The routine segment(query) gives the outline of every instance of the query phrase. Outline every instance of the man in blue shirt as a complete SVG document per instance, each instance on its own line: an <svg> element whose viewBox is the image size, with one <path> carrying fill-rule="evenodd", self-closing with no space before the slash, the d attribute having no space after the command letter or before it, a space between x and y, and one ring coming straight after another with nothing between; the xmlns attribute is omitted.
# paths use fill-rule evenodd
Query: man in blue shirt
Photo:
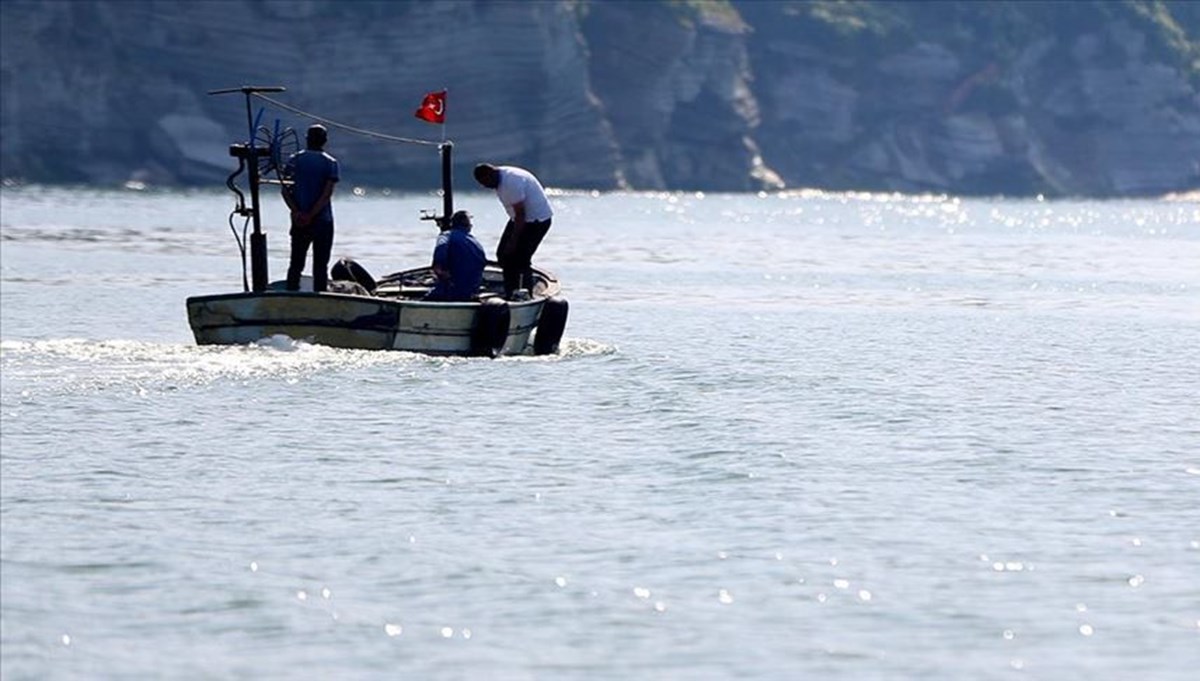
<svg viewBox="0 0 1200 681"><path fill-rule="evenodd" d="M465 211L458 211L453 214L447 227L439 234L433 255L432 266L437 282L425 299L436 301L471 301L481 285L486 258L483 247L470 232L472 226L469 214Z"/></svg>
<svg viewBox="0 0 1200 681"><path fill-rule="evenodd" d="M338 160L323 151L327 138L326 127L315 123L307 129L306 149L293 155L289 160L285 169L285 176L292 182L283 186L283 197L291 211L291 251L286 287L290 292L299 290L300 279L310 244L313 252L313 290L319 293L327 289L328 267L334 236L334 226L331 200L335 185L339 180Z"/></svg>

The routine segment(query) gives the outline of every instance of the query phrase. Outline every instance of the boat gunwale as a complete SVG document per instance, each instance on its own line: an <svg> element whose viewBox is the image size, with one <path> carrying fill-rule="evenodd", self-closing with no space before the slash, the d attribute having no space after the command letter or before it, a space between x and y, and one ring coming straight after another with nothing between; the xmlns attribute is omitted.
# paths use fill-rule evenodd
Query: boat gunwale
<svg viewBox="0 0 1200 681"><path fill-rule="evenodd" d="M528 300L507 300L498 294L490 293L486 298L467 301L433 301L416 298L408 299L399 294L391 295L362 294L328 291L321 292L269 289L259 292L247 291L189 296L186 300L187 305L204 302L272 297L290 297L352 300L359 302L434 309L441 308L461 309L478 307L487 299L497 299L506 303L511 308L521 308L540 303L561 293L561 287L556 276L550 272L536 267L532 269L545 281L545 289ZM378 281L390 283L402 277L430 271L432 266L422 266L385 275ZM499 269L493 266L492 271Z"/></svg>
<svg viewBox="0 0 1200 681"><path fill-rule="evenodd" d="M345 300L370 304L433 309L443 308L458 309L472 309L483 305L483 300L461 301L431 301L416 299L405 299L399 296L381 296L352 294L335 292L285 291L265 291L263 292L242 292L191 296L186 299L186 305L201 304L208 302L264 298L303 298ZM516 301L505 300L499 296L492 298L502 300L511 308L520 308L542 304L554 295L538 295L528 300Z"/></svg>

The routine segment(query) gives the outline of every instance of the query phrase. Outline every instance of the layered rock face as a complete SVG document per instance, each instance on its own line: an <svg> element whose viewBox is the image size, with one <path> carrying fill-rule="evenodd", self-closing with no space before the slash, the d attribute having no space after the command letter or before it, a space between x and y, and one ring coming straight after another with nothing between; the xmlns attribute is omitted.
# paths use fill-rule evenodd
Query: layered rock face
<svg viewBox="0 0 1200 681"><path fill-rule="evenodd" d="M341 159L344 177L356 185L426 189L439 183L435 147L394 143L338 126L435 141L454 140L458 182L470 182L469 167L480 160L525 165L556 187L743 191L785 187L946 192L1112 196L1151 195L1200 187L1200 63L1177 59L1196 45L1195 12L1156 5L1174 32L1164 39L1154 22L1126 12L1071 12L1024 2L983 10L956 3L856 3L808 2L496 2L445 0L419 3L220 0L186 3L173 0L9 1L0 4L0 172L9 180L119 184L131 178L163 186L218 183L235 165L227 146L249 136L240 96L207 96L207 90L246 84L286 85L278 101L332 123L329 150ZM444 88L449 92L445 129L418 121L412 115L425 92ZM262 126L303 128L313 119L263 102ZM1009 28L1038 11L1056 24L988 37L979 26ZM975 34L930 19L953 11L967 16Z"/></svg>
<svg viewBox="0 0 1200 681"><path fill-rule="evenodd" d="M937 21L936 13L953 13L956 3L912 3L909 16L878 15L875 33L860 27L849 34L828 34L855 16L820 23L786 3L743 4L744 13L759 30L753 46L756 93L766 116L759 130L768 162L791 183L846 189L870 188L942 192L1112 196L1148 195L1200 186L1200 62L1179 66L1149 48L1151 26L1134 26L1130 16L1100 16L1086 3L1015 3L998 11L1028 12L1033 16L989 16L987 5L967 6L977 23ZM1020 21L1036 24L1021 31L1022 40L986 35L983 29L1008 27ZM896 28L903 20L915 21L915 28Z"/></svg>

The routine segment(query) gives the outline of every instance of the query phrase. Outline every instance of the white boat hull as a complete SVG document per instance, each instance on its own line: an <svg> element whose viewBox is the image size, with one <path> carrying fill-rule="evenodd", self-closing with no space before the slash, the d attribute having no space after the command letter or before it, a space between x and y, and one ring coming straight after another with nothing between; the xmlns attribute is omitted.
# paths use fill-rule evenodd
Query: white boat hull
<svg viewBox="0 0 1200 681"><path fill-rule="evenodd" d="M266 292L192 297L187 304L189 319L197 343L201 345L224 345L245 344L276 335L339 348L410 351L434 354L470 354L480 303L425 303L413 301L394 301L331 293ZM542 306L541 300L509 304L510 325L502 354L522 354L528 344Z"/></svg>
<svg viewBox="0 0 1200 681"><path fill-rule="evenodd" d="M392 286L380 285L380 295L271 290L260 293L234 293L192 297L187 300L188 320L199 345L240 345L279 335L316 344L352 349L408 351L444 355L481 354L477 332L485 304L478 302L433 302L403 297L406 289L398 283ZM524 354L529 346L546 300L558 290L557 281L550 275L538 271L542 283L536 296L529 301L505 301L508 313L507 335L498 354Z"/></svg>

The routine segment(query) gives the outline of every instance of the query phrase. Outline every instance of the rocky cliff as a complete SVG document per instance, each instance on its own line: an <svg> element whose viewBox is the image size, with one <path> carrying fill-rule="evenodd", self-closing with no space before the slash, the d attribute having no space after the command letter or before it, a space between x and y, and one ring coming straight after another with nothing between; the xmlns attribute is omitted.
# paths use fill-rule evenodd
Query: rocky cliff
<svg viewBox="0 0 1200 681"><path fill-rule="evenodd" d="M447 136L455 141L459 183L469 181L468 167L482 159L527 165L555 187L747 191L782 187L1059 195L1151 195L1200 187L1200 8L1174 2L966 3L610 1L514 2L455 0L410 3L297 0L6 0L0 7L0 170L6 180L119 184L130 179L165 185L213 184L232 168L228 144L248 137L240 97L207 97L209 89L255 83L287 85L279 100L332 121L400 136L439 139L442 131L411 116L425 91L449 90ZM389 143L334 128L330 146L353 184L424 189L438 182L431 148ZM268 106L263 122L304 128L306 117Z"/></svg>
<svg viewBox="0 0 1200 681"><path fill-rule="evenodd" d="M751 49L756 95L765 114L758 133L768 163L791 184L830 187L1017 194L1142 195L1200 186L1200 67L1200 4L1099 2L929 3L870 3L854 6L820 3L746 3L738 5L757 33Z"/></svg>

